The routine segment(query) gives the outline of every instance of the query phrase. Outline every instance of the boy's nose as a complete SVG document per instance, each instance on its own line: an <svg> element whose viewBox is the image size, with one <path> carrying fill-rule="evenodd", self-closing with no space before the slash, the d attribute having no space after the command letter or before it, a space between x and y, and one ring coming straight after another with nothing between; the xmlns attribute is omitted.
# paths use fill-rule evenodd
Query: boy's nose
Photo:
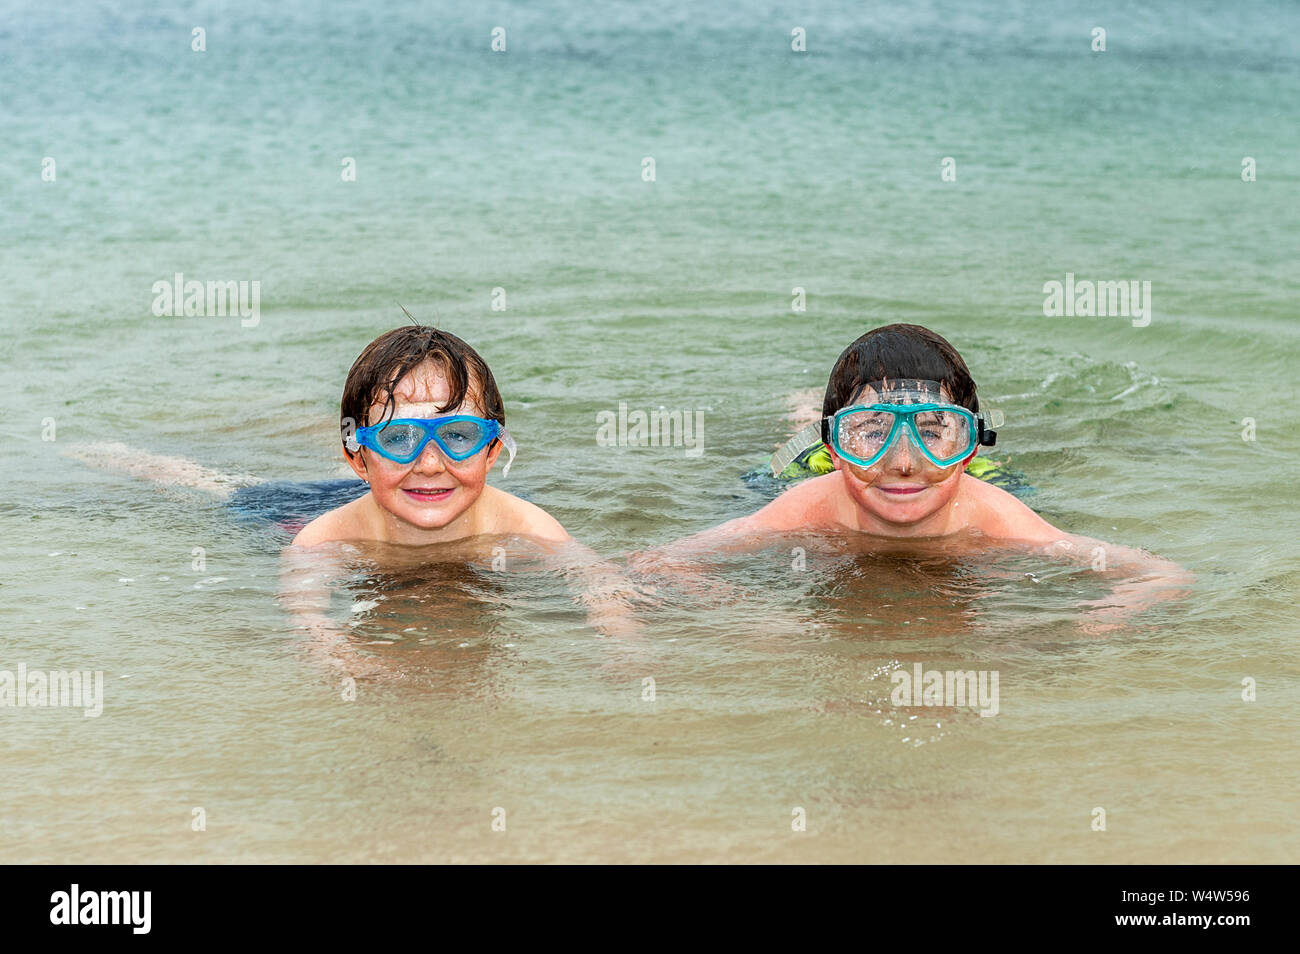
<svg viewBox="0 0 1300 954"><path fill-rule="evenodd" d="M446 465L441 452L435 441L431 440L422 451L415 463L415 469L421 473L432 474L437 474L445 471Z"/></svg>
<svg viewBox="0 0 1300 954"><path fill-rule="evenodd" d="M905 475L911 474L916 467L916 463L913 456L916 451L907 432L903 431L896 439L893 446L889 449L886 459L886 466L888 470Z"/></svg>

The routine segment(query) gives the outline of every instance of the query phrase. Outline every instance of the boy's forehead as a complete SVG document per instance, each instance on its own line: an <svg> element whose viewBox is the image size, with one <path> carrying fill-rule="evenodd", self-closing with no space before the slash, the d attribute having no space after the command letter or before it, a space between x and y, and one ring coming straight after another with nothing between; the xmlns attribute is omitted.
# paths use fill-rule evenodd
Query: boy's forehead
<svg viewBox="0 0 1300 954"><path fill-rule="evenodd" d="M450 382L440 368L426 365L413 370L400 380L393 389L394 400L400 403L418 403L445 402L451 392Z"/></svg>
<svg viewBox="0 0 1300 954"><path fill-rule="evenodd" d="M442 368L432 363L426 363L407 373L393 388L394 416L431 416L466 410L476 411L473 381L459 407L442 410L452 395L451 383ZM371 408L380 409L386 404L382 392L376 396Z"/></svg>

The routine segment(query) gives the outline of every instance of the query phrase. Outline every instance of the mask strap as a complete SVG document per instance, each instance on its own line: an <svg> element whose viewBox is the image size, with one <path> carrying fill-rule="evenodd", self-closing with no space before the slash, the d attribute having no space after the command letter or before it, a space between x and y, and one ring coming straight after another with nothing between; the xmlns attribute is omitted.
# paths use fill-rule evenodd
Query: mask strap
<svg viewBox="0 0 1300 954"><path fill-rule="evenodd" d="M515 441L504 425L500 425L497 437L506 449L508 453L508 460L502 471L502 477L508 476L509 471L517 453L517 446Z"/></svg>
<svg viewBox="0 0 1300 954"><path fill-rule="evenodd" d="M1000 428L1004 423L1004 413L999 409L989 409L985 411L987 415L987 422L984 415L978 415L978 443L983 446L996 446L997 431L990 428Z"/></svg>
<svg viewBox="0 0 1300 954"><path fill-rule="evenodd" d="M822 422L820 420L809 424L802 429L773 454L770 460L770 464L774 478L778 476L805 451L821 442L821 428Z"/></svg>

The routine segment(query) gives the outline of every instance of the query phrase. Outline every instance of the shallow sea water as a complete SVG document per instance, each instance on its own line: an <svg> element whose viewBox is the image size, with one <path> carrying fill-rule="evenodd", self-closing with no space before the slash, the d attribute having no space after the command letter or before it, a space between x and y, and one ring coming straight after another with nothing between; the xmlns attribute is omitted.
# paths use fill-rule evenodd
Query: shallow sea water
<svg viewBox="0 0 1300 954"><path fill-rule="evenodd" d="M723 11L552 3L451 8L232 4L202 23L143 4L6 5L0 18L0 325L6 384L0 668L104 670L104 712L0 708L0 862L479 861L1251 862L1295 860L1297 663L1296 384L1297 9L1290 5L1157 4L1104 11L1108 52L1089 51L1092 22L1067 4L813 4L801 18L766 2ZM106 439L265 479L312 480L342 475L334 420L345 371L366 341L402 321L398 303L471 341L493 367L521 453L503 487L547 508L579 539L612 560L754 510L769 496L743 477L792 433L791 396L821 388L839 350L870 327L902 319L936 328L966 356L985 404L1006 414L995 455L1026 476L1025 501L1062 529L1157 552L1196 573L1192 591L1099 640L1080 631L1078 605L1107 592L1096 574L1017 552L898 555L853 539L795 537L749 556L721 555L696 580L661 585L636 641L597 639L570 585L521 541L479 541L444 553L394 555L363 548L334 586L330 613L349 636L322 654L280 604L283 534L236 520L212 497L87 468L62 452ZM999 671L999 713L892 706L890 672L922 666ZM1042 285L1066 276L1153 282L1153 319L1044 317ZM261 319L153 316L151 284L179 272L196 279L261 281ZM596 415L620 407L703 412L703 447L600 447ZM508 27L506 54L487 47L495 24ZM790 53L790 28L802 25L809 52ZM207 52L189 50L194 25L207 26ZM957 181L939 180L943 156L957 158ZM359 673L355 702L342 698L348 668ZM1242 157L1256 158L1258 181L1240 180ZM57 181L40 181L44 156L57 159ZM807 312L791 313L794 287L806 289ZM1108 831L1091 831L1093 808L1105 807Z"/></svg>

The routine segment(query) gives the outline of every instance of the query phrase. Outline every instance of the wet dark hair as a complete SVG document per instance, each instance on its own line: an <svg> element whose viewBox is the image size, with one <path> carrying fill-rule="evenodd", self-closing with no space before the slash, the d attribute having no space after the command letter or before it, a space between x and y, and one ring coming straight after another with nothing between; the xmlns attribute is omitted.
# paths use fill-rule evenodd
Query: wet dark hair
<svg viewBox="0 0 1300 954"><path fill-rule="evenodd" d="M842 352L831 371L823 402L822 440L830 443L829 424L825 419L851 403L866 384L882 380L919 379L942 383L953 404L978 412L979 406L975 384L963 359L953 346L940 335L919 325L897 323L874 329L861 336Z"/></svg>
<svg viewBox="0 0 1300 954"><path fill-rule="evenodd" d="M395 409L394 388L408 373L429 361L435 362L447 378L451 393L440 411L458 407L471 392L478 402L485 418L505 423L504 403L491 372L483 358L467 343L451 333L417 323L388 331L368 344L351 367L345 383L340 408L340 428L346 454L348 438L355 429L390 419ZM383 410L378 420L368 421L371 407L379 397L383 399Z"/></svg>

